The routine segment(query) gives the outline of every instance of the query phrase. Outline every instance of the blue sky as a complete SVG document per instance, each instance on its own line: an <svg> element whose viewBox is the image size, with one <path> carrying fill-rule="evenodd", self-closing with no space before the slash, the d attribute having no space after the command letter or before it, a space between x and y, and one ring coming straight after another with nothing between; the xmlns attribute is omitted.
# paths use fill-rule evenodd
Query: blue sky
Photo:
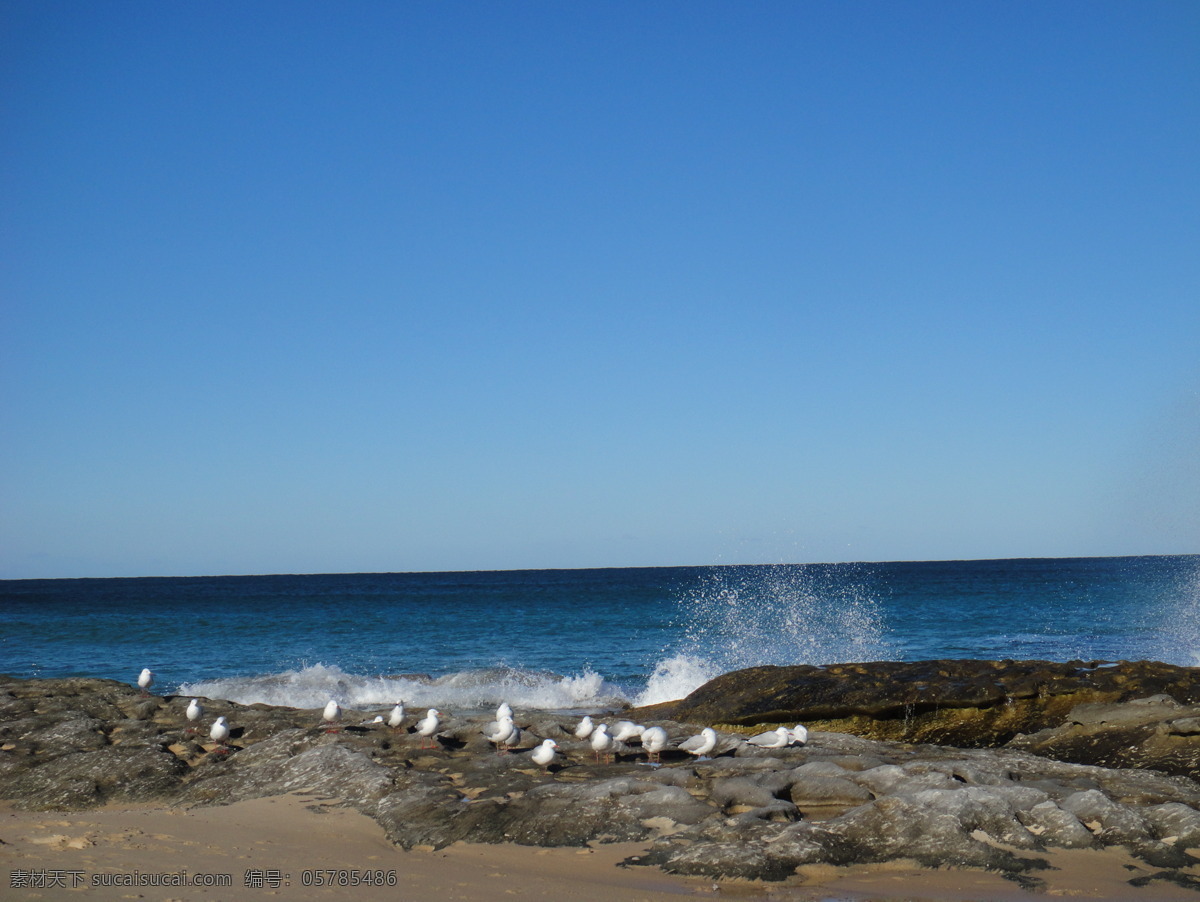
<svg viewBox="0 0 1200 902"><path fill-rule="evenodd" d="M0 577L434 570L1200 553L1200 7L1193 3L100 3L0 1Z"/></svg>

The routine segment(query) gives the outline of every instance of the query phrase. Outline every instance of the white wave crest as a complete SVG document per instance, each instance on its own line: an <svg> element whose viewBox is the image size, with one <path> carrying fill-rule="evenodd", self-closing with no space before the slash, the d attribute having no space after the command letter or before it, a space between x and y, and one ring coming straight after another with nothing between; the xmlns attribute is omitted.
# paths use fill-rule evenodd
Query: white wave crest
<svg viewBox="0 0 1200 902"><path fill-rule="evenodd" d="M657 663L644 691L634 701L635 706L651 705L683 698L718 674L718 668L713 664L692 655L681 654L668 658Z"/></svg>
<svg viewBox="0 0 1200 902"><path fill-rule="evenodd" d="M389 706L400 700L417 707L435 706L456 711L486 710L504 701L523 710L595 710L616 708L628 704L628 697L593 671L571 676L506 668L496 668L458 672L435 679L422 676L365 676L346 673L335 665L315 664L301 669L257 676L214 679L181 685L178 694L225 699L243 704L261 703L298 708L321 708L332 698L348 709Z"/></svg>

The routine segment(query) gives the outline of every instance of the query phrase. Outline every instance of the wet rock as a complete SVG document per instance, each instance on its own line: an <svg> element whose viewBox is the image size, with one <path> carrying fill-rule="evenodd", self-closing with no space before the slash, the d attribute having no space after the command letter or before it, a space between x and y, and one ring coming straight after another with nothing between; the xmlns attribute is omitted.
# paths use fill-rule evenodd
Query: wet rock
<svg viewBox="0 0 1200 902"><path fill-rule="evenodd" d="M814 775L803 775L793 781L790 787L790 799L801 809L819 807L850 807L870 801L875 797L867 788L848 779L841 777Z"/></svg>
<svg viewBox="0 0 1200 902"><path fill-rule="evenodd" d="M1145 819L1134 809L1116 802L1098 790L1072 793L1060 802L1060 807L1073 814L1106 845L1141 843L1150 839L1150 828Z"/></svg>
<svg viewBox="0 0 1200 902"><path fill-rule="evenodd" d="M792 876L799 865L820 859L825 850L815 842L803 847L800 843L776 844L768 847L738 842L704 842L706 843L677 844L655 848L634 863L658 866L671 873L722 879L751 879L771 881L780 881Z"/></svg>
<svg viewBox="0 0 1200 902"><path fill-rule="evenodd" d="M34 810L57 810L96 806L108 802L149 801L166 797L176 789L187 766L173 755L157 748L115 747L108 746L100 749L68 752L43 761L36 761L35 766L6 774L3 783L3 796L13 800L17 806Z"/></svg>
<svg viewBox="0 0 1200 902"><path fill-rule="evenodd" d="M370 801L379 799L391 789L393 782L391 771L366 757L336 745L328 744L309 748L296 754L270 757L261 754L250 761L233 756L216 772L210 770L189 784L180 795L180 800L218 804L227 804L240 800L280 795L295 792L307 792L344 800L360 809Z"/></svg>
<svg viewBox="0 0 1200 902"><path fill-rule="evenodd" d="M82 750L100 749L109 744L104 721L81 713L66 713L63 720L51 715L23 719L9 724L6 733L21 741L28 753L54 755L65 749Z"/></svg>
<svg viewBox="0 0 1200 902"><path fill-rule="evenodd" d="M1142 813L1158 840L1188 848L1200 848L1200 812L1189 806L1172 802L1146 808Z"/></svg>
<svg viewBox="0 0 1200 902"><path fill-rule="evenodd" d="M1017 817L1032 835L1038 837L1044 845L1069 849L1093 847L1097 843L1091 831L1086 828L1074 814L1061 808L1054 801L1047 799L1023 811L1017 811Z"/></svg>
<svg viewBox="0 0 1200 902"><path fill-rule="evenodd" d="M1200 670L1154 662L1040 662L945 660L939 661L755 667L723 675L702 686L685 699L653 708L655 714L673 719L748 727L803 722L812 729L846 732L870 738L976 747L1002 745L1015 737L1057 727L1080 705L1120 702L1166 695L1182 705L1200 704Z"/></svg>
<svg viewBox="0 0 1200 902"><path fill-rule="evenodd" d="M1151 768L1173 774L1194 775L1200 772L1200 706L1179 704L1169 696L1158 696L1121 703L1085 704L1072 709L1063 723L1028 735L1020 735L1010 740L1010 746L1061 760L1095 764L1111 768L1130 767Z"/></svg>
<svg viewBox="0 0 1200 902"><path fill-rule="evenodd" d="M406 849L425 845L440 848L458 840L485 834L480 828L497 819L491 813L499 805L495 802L481 802L473 805L446 781L431 774L407 780L403 787L380 800L374 808L374 816L384 829L388 839ZM494 835L489 839L478 840L496 842L503 841Z"/></svg>

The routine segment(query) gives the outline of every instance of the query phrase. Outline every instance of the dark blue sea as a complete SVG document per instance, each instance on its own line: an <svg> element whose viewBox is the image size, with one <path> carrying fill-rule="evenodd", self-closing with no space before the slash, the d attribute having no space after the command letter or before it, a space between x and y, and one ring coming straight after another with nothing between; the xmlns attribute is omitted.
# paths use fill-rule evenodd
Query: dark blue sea
<svg viewBox="0 0 1200 902"><path fill-rule="evenodd" d="M396 699L453 710L486 709L502 699L526 709L586 710L679 698L716 674L750 665L947 658L1078 660L1154 659L1189 666L1200 664L1200 555L1152 557L474 572L0 581L0 672L23 677L92 676L133 682L143 666L157 673L156 691L307 707L320 707L332 696L348 706L388 705Z"/></svg>

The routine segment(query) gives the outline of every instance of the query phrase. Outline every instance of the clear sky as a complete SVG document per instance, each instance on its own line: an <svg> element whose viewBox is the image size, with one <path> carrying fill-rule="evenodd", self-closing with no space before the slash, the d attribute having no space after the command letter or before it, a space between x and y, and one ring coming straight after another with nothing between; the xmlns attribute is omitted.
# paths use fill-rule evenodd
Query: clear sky
<svg viewBox="0 0 1200 902"><path fill-rule="evenodd" d="M1200 3L1176 2L107 2L0 0L0 577L442 570L1200 553Z"/></svg>

